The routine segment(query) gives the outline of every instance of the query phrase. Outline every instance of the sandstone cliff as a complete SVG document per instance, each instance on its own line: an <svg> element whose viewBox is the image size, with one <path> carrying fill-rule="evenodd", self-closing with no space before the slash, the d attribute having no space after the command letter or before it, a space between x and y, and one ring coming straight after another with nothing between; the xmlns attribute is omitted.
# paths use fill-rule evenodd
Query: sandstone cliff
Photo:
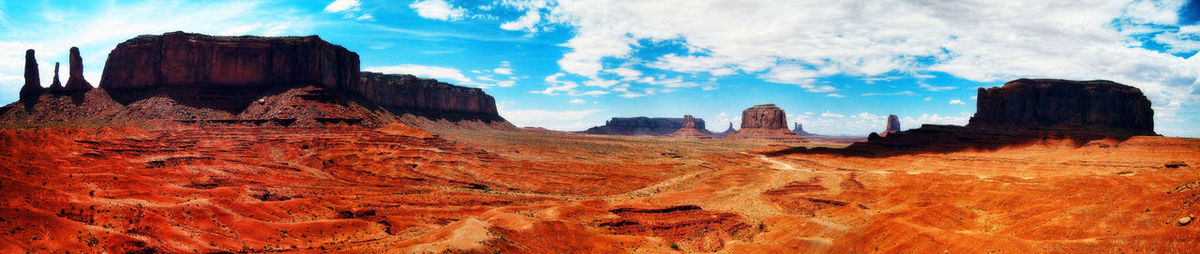
<svg viewBox="0 0 1200 254"><path fill-rule="evenodd" d="M614 135L642 135L659 136L668 135L678 130L683 127L684 118L664 118L632 117L626 118L614 117L602 126L593 127L580 133ZM705 128L704 119L694 118L695 128L708 135L708 132Z"/></svg>
<svg viewBox="0 0 1200 254"><path fill-rule="evenodd" d="M743 111L741 129L740 129L724 138L743 139L763 139L781 141L802 141L800 137L786 127L786 115L784 111L773 104L763 104L754 106Z"/></svg>
<svg viewBox="0 0 1200 254"><path fill-rule="evenodd" d="M382 106L398 114L409 113L434 119L448 119L452 121L466 120L505 121L498 114L494 98L486 93L481 89L453 85L433 79L426 79L418 78L412 75L397 75L368 72L362 72L360 82L344 87L345 90L353 91Z"/></svg>
<svg viewBox="0 0 1200 254"><path fill-rule="evenodd" d="M698 129L695 118L691 115L685 115L682 121L682 126L677 130L668 136L674 137L691 138L711 138L710 134L706 131L702 131Z"/></svg>
<svg viewBox="0 0 1200 254"><path fill-rule="evenodd" d="M1051 79L1019 79L1006 83L1004 86L986 89L980 88L978 93L977 112L971 119L968 127L977 129L998 130L1051 130L1056 129L1118 135L1155 135L1153 128L1153 112L1149 101L1138 88L1109 81L1075 81Z"/></svg>
<svg viewBox="0 0 1200 254"><path fill-rule="evenodd" d="M340 46L329 43L316 36L296 37L266 37L248 36L232 37L216 36L179 32L174 32L161 35L142 35L119 44L108 56L99 87L111 90L148 88L163 86L269 87L275 85L323 85L329 87L351 86L359 81L359 64L358 55Z"/></svg>

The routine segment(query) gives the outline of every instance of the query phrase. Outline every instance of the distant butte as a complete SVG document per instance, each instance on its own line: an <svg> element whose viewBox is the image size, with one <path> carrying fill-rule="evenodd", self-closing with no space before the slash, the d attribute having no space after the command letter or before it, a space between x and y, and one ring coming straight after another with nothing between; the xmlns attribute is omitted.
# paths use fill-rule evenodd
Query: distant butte
<svg viewBox="0 0 1200 254"><path fill-rule="evenodd" d="M754 106L743 111L741 129L725 137L733 139L763 139L779 141L802 141L801 137L797 135L786 127L786 115L784 111L773 104L764 104Z"/></svg>
<svg viewBox="0 0 1200 254"><path fill-rule="evenodd" d="M677 131L684 126L685 118L645 117L615 117L610 120L606 121L605 125L593 127L581 132L587 134L618 135L641 136L667 136ZM710 134L706 129L704 120L699 118L693 118L695 129L707 135Z"/></svg>
<svg viewBox="0 0 1200 254"><path fill-rule="evenodd" d="M669 135L669 136L673 137L690 138L710 138L712 136L697 129L696 121L692 115L684 115L681 128Z"/></svg>

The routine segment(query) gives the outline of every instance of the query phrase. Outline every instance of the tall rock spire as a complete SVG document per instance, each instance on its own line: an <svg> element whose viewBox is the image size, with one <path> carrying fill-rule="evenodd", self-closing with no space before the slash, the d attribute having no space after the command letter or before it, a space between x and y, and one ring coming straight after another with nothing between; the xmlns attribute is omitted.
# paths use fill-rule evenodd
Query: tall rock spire
<svg viewBox="0 0 1200 254"><path fill-rule="evenodd" d="M59 75L59 71L60 63L56 62L55 64L53 80L51 86L46 90L52 94L60 94L64 92L64 87L60 81Z"/></svg>
<svg viewBox="0 0 1200 254"><path fill-rule="evenodd" d="M37 100L39 96L43 93L43 89L40 84L40 79L39 72L35 56L35 51L30 49L26 51L25 73L24 71L25 83L19 93L19 101L32 102Z"/></svg>
<svg viewBox="0 0 1200 254"><path fill-rule="evenodd" d="M68 93L85 92L94 89L92 85L83 78L83 66L81 56L77 47L70 48L69 71L69 77L65 87L64 92Z"/></svg>

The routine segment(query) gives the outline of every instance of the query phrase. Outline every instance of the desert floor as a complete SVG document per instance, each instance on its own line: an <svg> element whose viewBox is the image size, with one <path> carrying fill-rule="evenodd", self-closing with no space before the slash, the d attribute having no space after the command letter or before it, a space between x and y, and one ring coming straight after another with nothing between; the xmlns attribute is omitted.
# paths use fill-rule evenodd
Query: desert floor
<svg viewBox="0 0 1200 254"><path fill-rule="evenodd" d="M0 252L102 252L151 251L180 252L479 252L483 253L662 252L796 253L801 252L1027 253L1032 252L1196 252L1200 241L1200 222L1182 226L1179 219L1200 213L1200 139L1137 137L1122 141L1103 140L1080 144L1050 140L985 151L970 150L948 153L922 153L876 158L820 154L777 154L788 146L769 146L749 141L704 140L446 129L427 131L397 124L381 128L159 128L76 126L0 129ZM846 142L813 141L792 146L843 147Z"/></svg>

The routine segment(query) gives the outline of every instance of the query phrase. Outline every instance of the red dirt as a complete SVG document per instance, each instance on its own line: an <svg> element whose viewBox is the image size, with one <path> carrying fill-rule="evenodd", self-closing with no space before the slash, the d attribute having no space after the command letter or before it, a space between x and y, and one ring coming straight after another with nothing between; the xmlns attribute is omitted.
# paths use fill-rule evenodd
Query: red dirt
<svg viewBox="0 0 1200 254"><path fill-rule="evenodd" d="M874 158L819 154L766 155L787 147L758 147L733 141L579 135L545 132L514 132L475 130L425 130L394 124L379 128L217 128L57 127L0 129L0 252L139 252L299 251L304 252L504 252L533 253L713 251L738 253L841 252L1191 252L1200 242L1200 230L1195 223L1181 227L1176 220L1198 212L1200 140L1158 137L1135 137L1126 141L1101 140L1081 145L1050 142L992 150L913 154Z"/></svg>

